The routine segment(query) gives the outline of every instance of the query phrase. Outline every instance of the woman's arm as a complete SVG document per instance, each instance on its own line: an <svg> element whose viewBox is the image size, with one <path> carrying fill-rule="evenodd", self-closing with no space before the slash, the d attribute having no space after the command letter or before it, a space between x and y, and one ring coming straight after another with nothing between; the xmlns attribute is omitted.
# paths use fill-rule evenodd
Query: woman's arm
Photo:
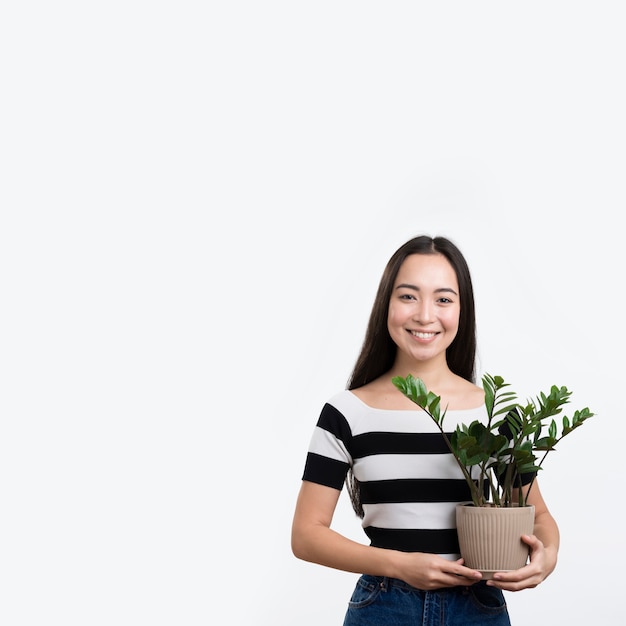
<svg viewBox="0 0 626 626"><path fill-rule="evenodd" d="M298 498L292 526L291 544L294 555L303 560L345 571L398 578L417 588L424 589L473 584L482 577L479 573L462 565L462 561L449 561L436 555L420 553L408 553L364 545L349 539L331 529L331 521L341 492L335 489L303 480Z"/></svg>

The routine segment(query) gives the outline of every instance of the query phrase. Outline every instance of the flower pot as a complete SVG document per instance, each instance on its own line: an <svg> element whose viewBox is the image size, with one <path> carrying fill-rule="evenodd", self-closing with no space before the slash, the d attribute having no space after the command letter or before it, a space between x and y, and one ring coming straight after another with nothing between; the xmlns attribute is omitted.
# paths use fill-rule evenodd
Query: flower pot
<svg viewBox="0 0 626 626"><path fill-rule="evenodd" d="M467 567L480 571L483 575L483 579L491 579L494 573L519 569L527 563L530 548L521 540L521 534L533 535L535 506L496 507L492 506L477 507L470 503L460 503L456 508L457 529L461 554Z"/></svg>

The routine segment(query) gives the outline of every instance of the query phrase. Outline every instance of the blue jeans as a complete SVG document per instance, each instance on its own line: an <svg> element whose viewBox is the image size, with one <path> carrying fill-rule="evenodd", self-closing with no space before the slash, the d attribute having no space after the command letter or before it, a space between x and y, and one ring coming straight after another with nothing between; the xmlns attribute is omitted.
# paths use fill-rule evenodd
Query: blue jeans
<svg viewBox="0 0 626 626"><path fill-rule="evenodd" d="M359 578L349 604L343 626L511 626L507 608L502 591L488 586L482 581L468 587L464 586L427 591L417 589L398 579L365 575Z"/></svg>

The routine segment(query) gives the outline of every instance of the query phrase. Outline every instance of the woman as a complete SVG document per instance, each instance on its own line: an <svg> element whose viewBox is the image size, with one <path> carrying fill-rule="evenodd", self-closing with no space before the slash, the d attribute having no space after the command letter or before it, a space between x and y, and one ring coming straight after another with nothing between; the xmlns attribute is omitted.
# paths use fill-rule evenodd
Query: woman
<svg viewBox="0 0 626 626"><path fill-rule="evenodd" d="M412 375L422 379L447 407L446 422L449 427L486 415L483 390L475 384L476 331L473 290L468 265L458 248L448 238L421 236L408 241L393 254L382 276L363 344L347 388L332 398L323 408L310 445L292 526L292 551L297 558L361 575L349 604L343 626L424 624L469 625L476 624L510 625L502 590L514 591L537 586L555 569L560 534L535 481L528 502L536 507L534 535L521 537L530 549L529 564L516 571L499 573L484 583L479 572L466 567L459 555L454 516L455 504L470 499L456 463L429 419L392 384L392 377ZM330 528L341 490L346 481L356 513L360 514L369 545L351 541Z"/></svg>

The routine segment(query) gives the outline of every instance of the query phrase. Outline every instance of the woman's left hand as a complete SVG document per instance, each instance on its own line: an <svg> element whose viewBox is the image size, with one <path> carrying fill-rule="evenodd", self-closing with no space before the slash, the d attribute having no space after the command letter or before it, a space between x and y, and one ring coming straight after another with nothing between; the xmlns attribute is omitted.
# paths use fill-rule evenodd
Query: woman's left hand
<svg viewBox="0 0 626 626"><path fill-rule="evenodd" d="M534 588L546 579L556 566L556 554L553 554L545 548L543 543L534 535L522 535L521 539L530 547L530 561L526 566L514 571L494 573L493 579L487 581L487 585L492 586L508 591L518 591L529 588Z"/></svg>

